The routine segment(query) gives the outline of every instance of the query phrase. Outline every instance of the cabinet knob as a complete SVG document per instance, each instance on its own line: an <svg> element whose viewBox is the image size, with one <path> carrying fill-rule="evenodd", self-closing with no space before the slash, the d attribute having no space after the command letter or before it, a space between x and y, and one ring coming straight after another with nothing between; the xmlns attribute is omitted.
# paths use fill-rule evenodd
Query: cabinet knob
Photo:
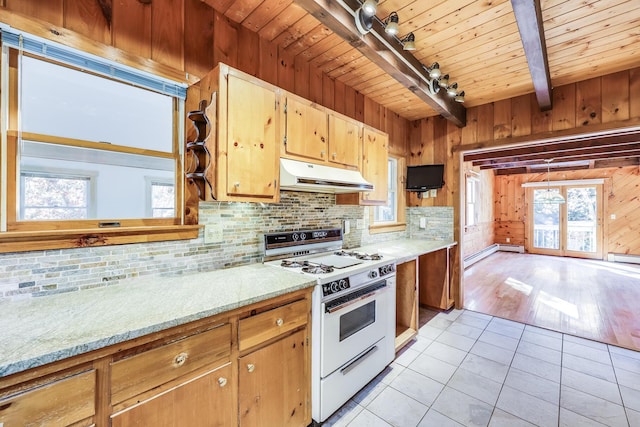
<svg viewBox="0 0 640 427"><path fill-rule="evenodd" d="M174 357L174 365L178 367L184 365L188 357L188 354L183 352L184 353L180 353Z"/></svg>
<svg viewBox="0 0 640 427"><path fill-rule="evenodd" d="M240 183L239 182L235 182L237 183L234 183L234 186L237 187L235 188L240 187Z"/></svg>
<svg viewBox="0 0 640 427"><path fill-rule="evenodd" d="M255 369L255 365L253 364L247 364L247 368L248 372L252 373Z"/></svg>
<svg viewBox="0 0 640 427"><path fill-rule="evenodd" d="M276 325L278 326L282 326L284 323L284 322L282 318L278 318L276 321Z"/></svg>
<svg viewBox="0 0 640 427"><path fill-rule="evenodd" d="M337 154L335 153L332 154L333 159L335 159L337 156Z"/></svg>
<svg viewBox="0 0 640 427"><path fill-rule="evenodd" d="M221 378L218 378L218 383L220 387L224 387L227 383L227 379L223 377L219 377Z"/></svg>
<svg viewBox="0 0 640 427"><path fill-rule="evenodd" d="M321 151L320 155L321 153L321 157L324 157L325 153L325 151Z"/></svg>

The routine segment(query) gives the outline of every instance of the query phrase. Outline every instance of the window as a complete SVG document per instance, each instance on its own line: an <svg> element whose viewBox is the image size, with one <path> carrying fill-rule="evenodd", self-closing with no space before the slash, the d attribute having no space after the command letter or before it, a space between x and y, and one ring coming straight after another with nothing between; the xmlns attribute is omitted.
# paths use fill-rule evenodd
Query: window
<svg viewBox="0 0 640 427"><path fill-rule="evenodd" d="M92 207L90 203L91 198L92 176L87 176L42 172L32 172L22 171L20 187L22 191L20 209L20 217L26 220L47 220L51 219L64 220L85 219L89 218Z"/></svg>
<svg viewBox="0 0 640 427"><path fill-rule="evenodd" d="M0 229L8 231L81 229L111 226L181 225L181 209L176 209L181 193L183 168L179 137L182 130L183 100L163 85L157 86L153 76L118 69L118 64L104 65L92 56L64 47L48 46L40 48L42 52L24 51L11 44L12 34L3 32L2 63L3 80L9 84L8 108L3 108L7 142L0 169L5 169L8 182L15 176L14 183L1 185L0 193L6 194L6 215L0 217ZM155 177L150 186L147 180L148 176Z"/></svg>
<svg viewBox="0 0 640 427"><path fill-rule="evenodd" d="M374 207L374 223L389 223L387 222L395 223L397 220L397 190L398 186L397 184L398 178L397 169L398 159L390 157L388 160L388 186L387 193L388 197L387 201L387 205Z"/></svg>
<svg viewBox="0 0 640 427"><path fill-rule="evenodd" d="M466 199L465 222L465 226L470 227L476 225L479 219L479 208L478 204L480 199L479 195L480 187L480 183L478 175L472 171L466 173Z"/></svg>
<svg viewBox="0 0 640 427"><path fill-rule="evenodd" d="M402 191L404 184L402 171L406 169L404 158L389 155L388 164L388 200L386 205L372 207L370 218L370 233L374 234L386 232L403 231L406 227L405 221L406 199L405 191Z"/></svg>

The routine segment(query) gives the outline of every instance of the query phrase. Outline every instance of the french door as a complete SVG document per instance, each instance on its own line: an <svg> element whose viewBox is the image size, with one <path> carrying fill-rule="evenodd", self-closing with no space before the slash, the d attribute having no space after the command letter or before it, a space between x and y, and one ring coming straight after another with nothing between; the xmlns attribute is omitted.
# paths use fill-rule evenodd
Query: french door
<svg viewBox="0 0 640 427"><path fill-rule="evenodd" d="M568 185L551 187L548 191L548 187L528 188L529 212L528 219L529 233L529 252L534 253L561 256L602 259L603 250L602 227L603 208L601 183L587 185ZM535 198L549 191L559 193L565 198L566 204L534 203Z"/></svg>

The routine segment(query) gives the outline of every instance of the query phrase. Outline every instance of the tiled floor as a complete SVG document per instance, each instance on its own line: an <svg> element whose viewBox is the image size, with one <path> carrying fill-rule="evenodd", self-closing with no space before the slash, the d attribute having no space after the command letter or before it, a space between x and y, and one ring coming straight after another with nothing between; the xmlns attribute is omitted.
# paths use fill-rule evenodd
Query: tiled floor
<svg viewBox="0 0 640 427"><path fill-rule="evenodd" d="M396 426L400 427L449 426L603 426L640 426L640 353L470 311L455 310L438 314L421 327L418 338L404 349L390 366L328 420L324 426Z"/></svg>

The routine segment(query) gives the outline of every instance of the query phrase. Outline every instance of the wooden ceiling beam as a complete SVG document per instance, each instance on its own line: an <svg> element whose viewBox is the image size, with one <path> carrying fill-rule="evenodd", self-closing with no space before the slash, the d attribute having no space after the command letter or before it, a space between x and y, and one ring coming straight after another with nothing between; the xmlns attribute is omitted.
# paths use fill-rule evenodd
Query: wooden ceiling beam
<svg viewBox="0 0 640 427"><path fill-rule="evenodd" d="M576 155L564 157L556 158L555 163L571 162L596 160L597 161L612 159L625 159L640 158L640 150L630 150L610 153L605 156L597 153L591 154ZM491 163L480 165L480 169L504 169L544 164L541 158L534 160L511 162ZM576 169L579 167L574 165L575 166L567 166L567 169ZM551 170L559 170L561 167L552 167Z"/></svg>
<svg viewBox="0 0 640 427"><path fill-rule="evenodd" d="M554 168L552 171L556 172L561 171L571 171L579 169L596 169L635 166L640 166L640 158L633 158L629 159L625 158L619 159L612 159L596 160L589 165L590 166L580 167ZM532 170L527 167L513 167L515 168L498 169L492 171L497 175L509 175L531 173L546 173L546 170Z"/></svg>
<svg viewBox="0 0 640 427"><path fill-rule="evenodd" d="M359 51L389 75L413 93L420 99L448 120L460 127L464 127L466 123L466 108L460 103L456 102L443 91L433 94L428 86L429 77L422 64L413 55L402 49L402 45L397 38L386 34L382 24L379 20L373 19L373 29L367 34L361 35L355 25L355 12L361 4L356 0L344 0L340 1L322 0L293 0L332 31Z"/></svg>
<svg viewBox="0 0 640 427"><path fill-rule="evenodd" d="M552 109L552 91L543 24L541 9L540 0L511 0L518 27L522 41L539 107L543 111Z"/></svg>

